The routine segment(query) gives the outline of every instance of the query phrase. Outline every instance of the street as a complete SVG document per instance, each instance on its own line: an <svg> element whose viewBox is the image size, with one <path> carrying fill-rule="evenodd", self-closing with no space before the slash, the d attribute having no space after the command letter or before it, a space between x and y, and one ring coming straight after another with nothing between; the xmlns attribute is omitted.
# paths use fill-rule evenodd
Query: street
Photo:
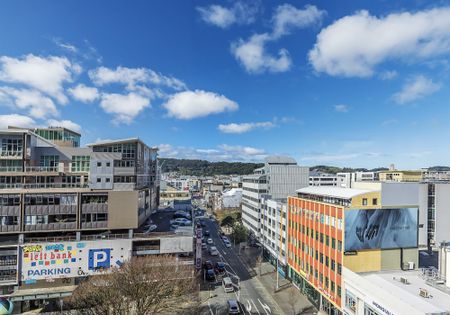
<svg viewBox="0 0 450 315"><path fill-rule="evenodd" d="M276 303L259 281L255 278L256 274L251 274L241 260L237 252L238 248L226 248L218 232L218 226L211 220L205 219L206 226L203 230L209 230L212 239L219 252L219 256L210 256L206 250L203 251L203 261L210 260L214 262L223 261L226 266L226 273L236 285L234 292L225 293L221 283L221 277L219 277L217 282L213 285L208 286L205 282L203 286L204 290L201 294L202 301L208 305L203 314L214 315L228 314L227 304L227 300L233 299L239 302L242 314L274 315L283 313ZM210 292L205 288L211 288ZM211 280L210 284L215 283ZM239 283L239 289L236 287ZM211 298L207 297L214 296Z"/></svg>

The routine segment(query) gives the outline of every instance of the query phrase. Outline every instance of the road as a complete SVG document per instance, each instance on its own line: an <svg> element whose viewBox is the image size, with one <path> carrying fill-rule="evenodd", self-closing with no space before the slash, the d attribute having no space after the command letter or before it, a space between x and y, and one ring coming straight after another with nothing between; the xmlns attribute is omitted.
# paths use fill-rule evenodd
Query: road
<svg viewBox="0 0 450 315"><path fill-rule="evenodd" d="M207 299L208 308L204 314L213 315L217 315L228 314L227 309L227 300L232 299L238 300L242 309L240 314L277 315L284 314L274 300L258 280L248 271L233 247L227 248L224 244L218 233L218 228L214 221L209 220L204 220L207 226L202 229L204 230L208 229L210 232L210 236L213 240L219 252L219 256L213 257L209 256L206 251L203 251L203 260L222 261L226 264L226 270L229 275L237 285L237 276L239 279L239 284L240 288L231 293L225 293L223 288L219 282L216 283L213 294L218 295L213 298Z"/></svg>

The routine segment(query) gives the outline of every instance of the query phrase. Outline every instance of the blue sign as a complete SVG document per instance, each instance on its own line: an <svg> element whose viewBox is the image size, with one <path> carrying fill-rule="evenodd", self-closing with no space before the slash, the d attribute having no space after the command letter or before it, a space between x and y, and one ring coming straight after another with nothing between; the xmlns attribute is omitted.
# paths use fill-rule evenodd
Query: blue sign
<svg viewBox="0 0 450 315"><path fill-rule="evenodd" d="M89 257L88 268L89 270L106 269L110 268L110 260L111 254L110 256L111 249L107 248L109 249L90 249L89 252Z"/></svg>

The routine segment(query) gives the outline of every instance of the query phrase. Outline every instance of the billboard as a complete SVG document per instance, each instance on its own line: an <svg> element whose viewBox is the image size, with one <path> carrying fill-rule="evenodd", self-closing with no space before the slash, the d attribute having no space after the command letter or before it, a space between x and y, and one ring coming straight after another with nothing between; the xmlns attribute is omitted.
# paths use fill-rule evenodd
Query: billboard
<svg viewBox="0 0 450 315"><path fill-rule="evenodd" d="M27 283L32 283L36 281L45 279L78 277L92 274L96 272L114 267L119 267L123 262L131 257L131 239L123 240L111 240L91 241L69 242L26 244L21 246L21 280Z"/></svg>
<svg viewBox="0 0 450 315"><path fill-rule="evenodd" d="M398 208L394 209L349 210L345 211L345 251L354 251L366 249L387 249L400 248L417 247L418 223L418 208Z"/></svg>

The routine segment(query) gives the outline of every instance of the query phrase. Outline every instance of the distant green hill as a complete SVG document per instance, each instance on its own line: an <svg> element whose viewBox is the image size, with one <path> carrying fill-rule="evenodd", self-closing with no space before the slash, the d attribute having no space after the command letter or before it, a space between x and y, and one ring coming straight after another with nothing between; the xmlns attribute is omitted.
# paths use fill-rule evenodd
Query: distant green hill
<svg viewBox="0 0 450 315"><path fill-rule="evenodd" d="M313 170L326 173L335 174L341 172L355 172L364 171L362 172L370 171L375 172L384 170L388 170L388 168L383 168L383 167L371 169L363 168L338 167L332 166L320 165L316 165L318 166L309 167L312 172Z"/></svg>
<svg viewBox="0 0 450 315"><path fill-rule="evenodd" d="M211 162L203 160L176 159L170 158L160 158L159 163L162 167L162 172L178 172L184 175L209 176L216 175L230 175L234 174L239 175L244 175L251 174L255 169L263 166L265 164L259 163L224 162Z"/></svg>

